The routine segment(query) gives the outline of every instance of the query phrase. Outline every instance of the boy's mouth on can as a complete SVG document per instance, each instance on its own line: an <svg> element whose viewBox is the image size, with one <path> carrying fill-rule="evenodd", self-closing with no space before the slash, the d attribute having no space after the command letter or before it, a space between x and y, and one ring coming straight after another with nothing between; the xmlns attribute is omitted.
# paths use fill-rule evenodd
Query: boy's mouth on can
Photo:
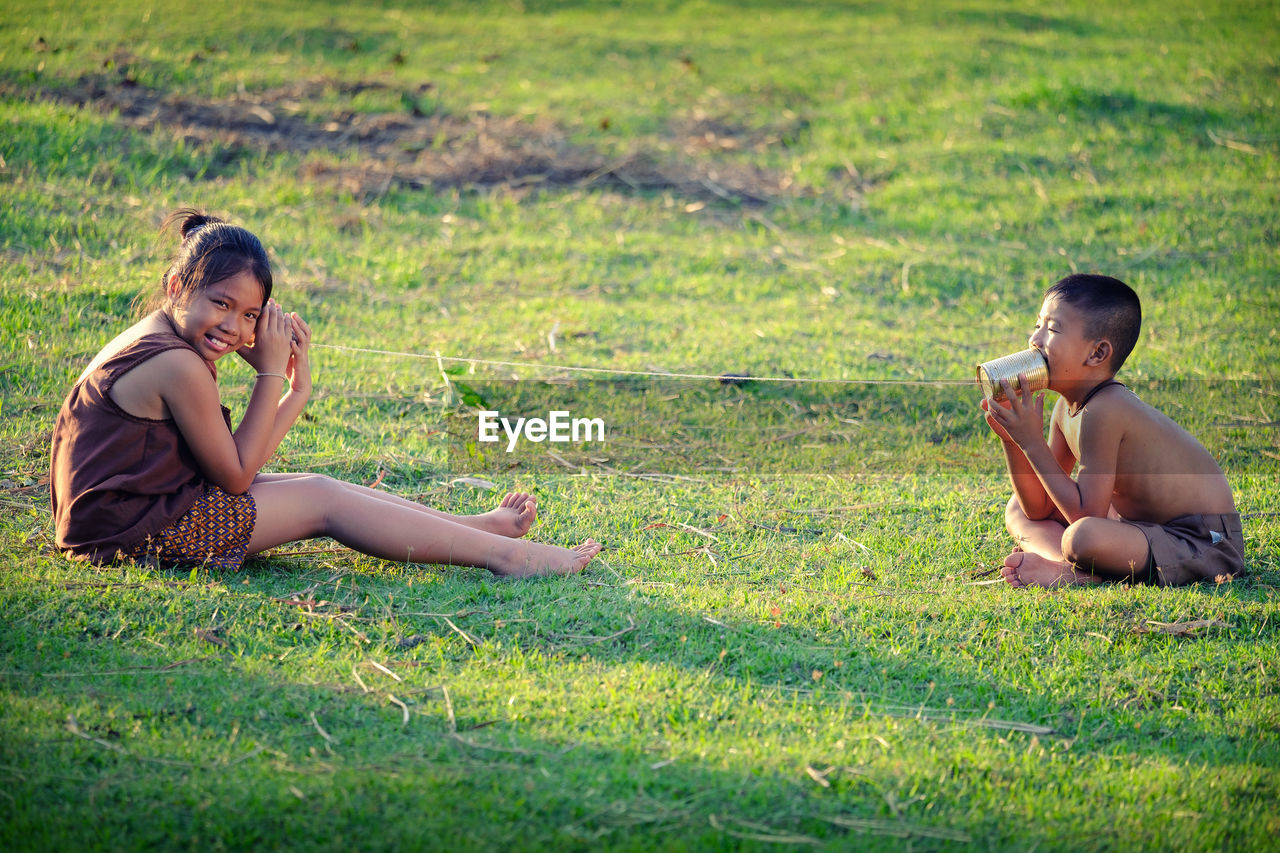
<svg viewBox="0 0 1280 853"><path fill-rule="evenodd" d="M1008 382L1012 390L1019 394L1024 393L1020 376L1026 376L1028 389L1034 392L1048 388L1048 359L1040 348L1031 346L1024 350L978 365L977 370L977 379L985 396L1001 403L1007 398L1001 383Z"/></svg>

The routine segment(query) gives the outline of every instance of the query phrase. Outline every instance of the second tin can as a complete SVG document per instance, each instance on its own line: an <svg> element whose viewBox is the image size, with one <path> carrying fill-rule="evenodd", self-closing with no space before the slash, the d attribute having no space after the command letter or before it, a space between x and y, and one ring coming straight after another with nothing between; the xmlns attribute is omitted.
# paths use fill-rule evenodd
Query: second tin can
<svg viewBox="0 0 1280 853"><path fill-rule="evenodd" d="M976 377L984 396L999 402L1005 401L1006 396L1000 384L1001 379L1008 380L1016 393L1022 394L1022 390L1019 386L1018 374L1025 374L1031 392L1041 391L1048 387L1048 366L1043 354L1032 348L1020 352L1004 356L977 366Z"/></svg>

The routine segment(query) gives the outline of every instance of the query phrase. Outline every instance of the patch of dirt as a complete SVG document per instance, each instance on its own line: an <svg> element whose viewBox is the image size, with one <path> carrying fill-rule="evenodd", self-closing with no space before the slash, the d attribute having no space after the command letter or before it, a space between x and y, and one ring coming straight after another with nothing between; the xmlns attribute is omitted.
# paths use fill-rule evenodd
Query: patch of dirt
<svg viewBox="0 0 1280 853"><path fill-rule="evenodd" d="M615 157L569 140L566 132L547 120L494 116L480 111L462 115L423 114L419 105L432 86L399 91L405 112L372 114L345 110L323 112L318 104L372 90L398 91L382 82L345 84L323 79L308 80L280 88L211 100L139 86L126 71L80 78L72 87L39 91L40 97L119 114L122 122L144 133L170 131L190 143L219 142L233 150L356 153L339 164L328 158L309 159L303 168L303 178L333 181L361 196L377 195L393 185L412 187L603 187L625 191L671 191L686 200L766 205L817 192L794 184L790 175L760 168L749 161L749 153L788 143L805 128L799 121L776 129L752 130L699 114L671 125L665 138L647 150L640 148ZM848 180L835 189L842 198L857 199L863 187Z"/></svg>

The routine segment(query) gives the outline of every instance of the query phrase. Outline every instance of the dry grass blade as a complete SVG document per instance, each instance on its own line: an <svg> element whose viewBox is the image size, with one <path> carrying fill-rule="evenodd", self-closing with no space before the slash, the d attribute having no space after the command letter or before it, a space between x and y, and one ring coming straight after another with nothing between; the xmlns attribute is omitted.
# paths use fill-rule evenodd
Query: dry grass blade
<svg viewBox="0 0 1280 853"><path fill-rule="evenodd" d="M981 718L971 723L980 727L1022 732L1026 733L1050 735L1056 734L1057 730L1051 727L1017 721L1010 721L988 718Z"/></svg>
<svg viewBox="0 0 1280 853"><path fill-rule="evenodd" d="M310 715L310 721L315 729L328 744L336 744L336 741L332 737L318 722L315 712L311 710Z"/></svg>
<svg viewBox="0 0 1280 853"><path fill-rule="evenodd" d="M456 719L452 702L447 686L441 685L441 689L445 705L450 734L457 735L457 730Z"/></svg>
<svg viewBox="0 0 1280 853"><path fill-rule="evenodd" d="M402 726L408 724L410 717L410 713L406 704L391 693L386 694L388 700L399 707L402 711L403 717Z"/></svg>
<svg viewBox="0 0 1280 853"><path fill-rule="evenodd" d="M646 530L666 528L676 528L685 530L710 539L714 541L718 541L718 537L708 531L685 523L679 522L670 523L666 522L653 522L641 528L641 530Z"/></svg>
<svg viewBox="0 0 1280 853"><path fill-rule="evenodd" d="M398 681L403 681L403 679L385 666L378 662L373 660L369 660L364 662L371 666Z"/></svg>
<svg viewBox="0 0 1280 853"><path fill-rule="evenodd" d="M808 776L824 788L831 788L831 783L826 776L835 768L829 767L824 771L816 770L812 765L806 765L803 770Z"/></svg>
<svg viewBox="0 0 1280 853"><path fill-rule="evenodd" d="M1212 142L1217 145L1236 151L1254 156L1262 156L1263 152L1259 149L1251 144L1220 135L1209 129L1207 133Z"/></svg>
<svg viewBox="0 0 1280 853"><path fill-rule="evenodd" d="M924 706L869 706L868 712L895 718L913 718L928 722L949 722L961 726L972 726L1040 735L1049 735L1056 734L1057 730L1051 727L1019 721L1003 720L984 716L976 718L966 718L960 715L968 712L960 712L955 709L948 709Z"/></svg>
<svg viewBox="0 0 1280 853"><path fill-rule="evenodd" d="M835 825L851 829L855 829L878 835L885 835L902 838L915 837L931 838L968 843L973 840L967 833L957 830L909 824L899 821L840 817L836 816L823 816L822 819Z"/></svg>
<svg viewBox="0 0 1280 853"><path fill-rule="evenodd" d="M1148 619L1144 625L1135 626L1135 633L1164 633L1174 636L1181 637L1196 636L1198 631L1209 628L1231 628L1228 623L1219 619L1203 619L1166 623Z"/></svg>
<svg viewBox="0 0 1280 853"><path fill-rule="evenodd" d="M68 715L66 727L71 734L90 742L133 759L150 763L178 767L194 768L199 766L190 762L168 759L154 758L136 755L122 746L97 737L82 730L73 715Z"/></svg>
<svg viewBox="0 0 1280 853"><path fill-rule="evenodd" d="M636 630L637 627L632 616L628 616L629 626L611 634L603 636L562 634L558 635L557 639L565 639L583 642L589 644L595 644L609 641L618 638Z"/></svg>
<svg viewBox="0 0 1280 853"><path fill-rule="evenodd" d="M336 618L334 621L341 626L349 631L359 640L363 643L367 643L370 642L368 636L351 625L343 618ZM310 615L319 615L317 614L307 614Z"/></svg>
<svg viewBox="0 0 1280 853"><path fill-rule="evenodd" d="M448 485L452 486L460 484L469 486L486 491L492 491L497 489L498 485L490 480L474 477L459 477L449 481Z"/></svg>
<svg viewBox="0 0 1280 853"><path fill-rule="evenodd" d="M68 715L66 727L69 732L75 736L86 740L108 749L129 756L129 752L121 746L89 734L80 729L78 723L73 715Z"/></svg>
<svg viewBox="0 0 1280 853"><path fill-rule="evenodd" d="M714 541L718 541L718 537L717 537L709 531L681 522L676 522L674 526L708 538Z"/></svg>
<svg viewBox="0 0 1280 853"><path fill-rule="evenodd" d="M797 534L820 535L825 532L818 528L796 527L788 525L774 525L764 524L757 522L748 522L749 526L758 529L773 533L793 535Z"/></svg>
<svg viewBox="0 0 1280 853"><path fill-rule="evenodd" d="M275 556L291 558L295 557L322 554L328 555L342 553L349 550L342 546L337 545L333 546L293 549L274 549L255 555L256 560L270 556Z"/></svg>
<svg viewBox="0 0 1280 853"><path fill-rule="evenodd" d="M313 598L270 598L274 602L304 608L309 612L320 608L324 608L332 611L333 615L348 613L358 610L357 606L341 604L325 600L318 601ZM313 615L326 615L324 614L309 614Z"/></svg>
<svg viewBox="0 0 1280 853"><path fill-rule="evenodd" d="M197 638L221 648L228 648L228 642L218 634L215 629L205 629L196 627L193 632Z"/></svg>
<svg viewBox="0 0 1280 853"><path fill-rule="evenodd" d="M479 647L479 641L460 628L447 617L442 615L438 617L452 630L458 634L473 648Z"/></svg>
<svg viewBox="0 0 1280 853"><path fill-rule="evenodd" d="M131 675L167 672L192 663L216 659L209 656L205 656L181 660L160 666L150 667L141 667L133 669L111 670L84 672L60 673L41 673L39 677L46 678L86 677L117 675Z"/></svg>
<svg viewBox="0 0 1280 853"><path fill-rule="evenodd" d="M822 840L809 836L791 833L777 833L767 827L732 818L726 818L752 831L744 831L731 828L725 825L713 814L708 817L711 826L733 837L748 840L779 844L797 844L822 845Z"/></svg>
<svg viewBox="0 0 1280 853"><path fill-rule="evenodd" d="M847 513L855 512L882 507L888 502L885 501L878 501L821 508L801 508L785 510L792 513L828 516Z"/></svg>

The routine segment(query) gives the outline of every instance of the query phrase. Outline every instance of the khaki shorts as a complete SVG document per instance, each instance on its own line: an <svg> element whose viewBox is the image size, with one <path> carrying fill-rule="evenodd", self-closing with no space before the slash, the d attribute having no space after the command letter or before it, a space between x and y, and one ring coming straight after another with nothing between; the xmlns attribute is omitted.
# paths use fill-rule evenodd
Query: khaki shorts
<svg viewBox="0 0 1280 853"><path fill-rule="evenodd" d="M249 541L256 521L256 506L251 494L231 495L212 485L208 485L204 493L183 516L170 526L159 531L140 544L121 552L124 556L137 560L203 565L215 569L237 571L245 558Z"/></svg>
<svg viewBox="0 0 1280 853"><path fill-rule="evenodd" d="M1245 574L1243 533L1239 513L1216 515L1191 515L1181 516L1163 524L1125 520L1143 533L1149 544L1148 583L1164 586L1186 585L1202 581L1214 581L1221 577L1237 577Z"/></svg>

